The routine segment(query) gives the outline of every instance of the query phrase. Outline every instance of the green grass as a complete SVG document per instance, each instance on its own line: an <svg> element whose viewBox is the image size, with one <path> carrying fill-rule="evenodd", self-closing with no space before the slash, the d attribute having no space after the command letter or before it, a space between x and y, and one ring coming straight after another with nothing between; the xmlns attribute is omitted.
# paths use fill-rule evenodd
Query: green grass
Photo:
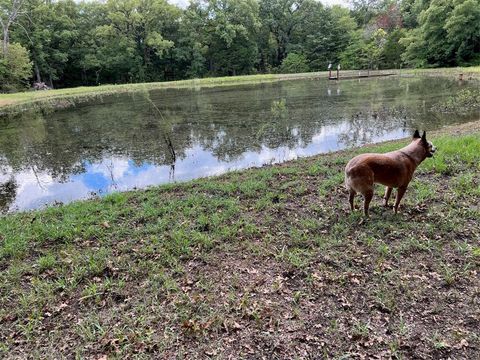
<svg viewBox="0 0 480 360"><path fill-rule="evenodd" d="M419 167L397 215L381 206L381 195L373 199L370 219L362 222L361 212L349 213L342 168L353 155L363 152L386 152L403 146L407 141L396 141L255 169L233 172L222 176L125 193L115 193L99 199L0 217L0 357L75 357L82 358L166 357L175 353L187 358L216 354L221 357L248 358L253 353L268 357L292 358L302 351L314 356L336 358L351 352L352 345L367 358L374 356L408 358L418 353L426 357L479 358L480 342L477 325L480 260L480 190L480 133L450 136L447 132L432 138L439 151Z"/></svg>
<svg viewBox="0 0 480 360"><path fill-rule="evenodd" d="M480 73L480 66L473 66L469 67L462 67L442 68L420 69L406 69L401 71L403 72L410 73L415 75L436 76L447 76L452 77L458 79L459 74L464 74L464 80L468 80L470 76L471 77L477 79Z"/></svg>

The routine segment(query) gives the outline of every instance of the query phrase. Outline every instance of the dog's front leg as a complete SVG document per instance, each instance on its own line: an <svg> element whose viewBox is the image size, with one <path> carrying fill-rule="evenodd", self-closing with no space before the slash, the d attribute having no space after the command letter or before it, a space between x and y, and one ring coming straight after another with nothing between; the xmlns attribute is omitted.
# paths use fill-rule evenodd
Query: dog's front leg
<svg viewBox="0 0 480 360"><path fill-rule="evenodd" d="M387 207L388 207L388 202L391 195L392 189L392 187L386 187L384 198L384 206Z"/></svg>
<svg viewBox="0 0 480 360"><path fill-rule="evenodd" d="M401 200L405 193L407 189L407 187L405 186L403 187L399 187L397 190L397 194L395 203L394 208L394 213L397 214L398 208Z"/></svg>

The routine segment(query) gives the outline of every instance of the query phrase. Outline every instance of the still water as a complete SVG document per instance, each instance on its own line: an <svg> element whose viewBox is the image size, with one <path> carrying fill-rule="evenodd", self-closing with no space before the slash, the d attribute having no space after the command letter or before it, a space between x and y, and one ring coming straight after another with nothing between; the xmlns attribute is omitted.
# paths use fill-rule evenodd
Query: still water
<svg viewBox="0 0 480 360"><path fill-rule="evenodd" d="M0 118L0 212L32 209L55 203L63 203L108 193L218 174L231 170L284 161L296 158L380 141L408 136L415 128L433 130L446 125L478 119L478 111L454 116L433 112L432 106L445 100L461 89L479 85L450 81L445 79L389 77L334 82L325 80L302 80L229 87L165 90L111 96L47 115L40 113L23 114L13 118Z"/></svg>

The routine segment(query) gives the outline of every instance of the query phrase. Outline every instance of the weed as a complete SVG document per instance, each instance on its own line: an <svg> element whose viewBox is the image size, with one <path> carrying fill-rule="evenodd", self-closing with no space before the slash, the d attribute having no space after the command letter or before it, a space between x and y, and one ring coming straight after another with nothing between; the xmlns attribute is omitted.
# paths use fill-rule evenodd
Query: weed
<svg viewBox="0 0 480 360"><path fill-rule="evenodd" d="M353 330L353 334L354 338L367 338L369 337L370 329L370 324L367 322L357 321L354 323Z"/></svg>
<svg viewBox="0 0 480 360"><path fill-rule="evenodd" d="M440 350L446 349L450 347L448 343L444 340L440 334L436 332L437 333L434 333L430 340L432 343L435 349Z"/></svg>
<svg viewBox="0 0 480 360"><path fill-rule="evenodd" d="M297 268L304 269L309 263L311 256L311 252L305 249L299 248L291 248L286 250L282 250L278 257L280 259L287 262Z"/></svg>
<svg viewBox="0 0 480 360"><path fill-rule="evenodd" d="M52 254L46 254L46 255L39 257L37 261L39 267L39 271L41 272L52 269L55 267L56 263L56 259L54 255Z"/></svg>
<svg viewBox="0 0 480 360"><path fill-rule="evenodd" d="M441 268L441 273L442 277L447 285L449 286L453 285L456 281L458 277L458 272L454 269L449 266L444 264Z"/></svg>

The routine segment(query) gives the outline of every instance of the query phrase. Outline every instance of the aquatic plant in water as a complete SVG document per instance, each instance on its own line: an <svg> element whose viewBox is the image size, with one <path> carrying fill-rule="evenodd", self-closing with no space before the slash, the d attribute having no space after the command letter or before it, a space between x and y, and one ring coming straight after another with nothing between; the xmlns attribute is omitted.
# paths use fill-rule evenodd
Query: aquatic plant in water
<svg viewBox="0 0 480 360"><path fill-rule="evenodd" d="M465 114L470 112L476 109L480 109L480 90L472 89L464 89L459 91L456 95L448 97L446 100L437 103L432 106L431 110L435 112L444 113L452 113Z"/></svg>

